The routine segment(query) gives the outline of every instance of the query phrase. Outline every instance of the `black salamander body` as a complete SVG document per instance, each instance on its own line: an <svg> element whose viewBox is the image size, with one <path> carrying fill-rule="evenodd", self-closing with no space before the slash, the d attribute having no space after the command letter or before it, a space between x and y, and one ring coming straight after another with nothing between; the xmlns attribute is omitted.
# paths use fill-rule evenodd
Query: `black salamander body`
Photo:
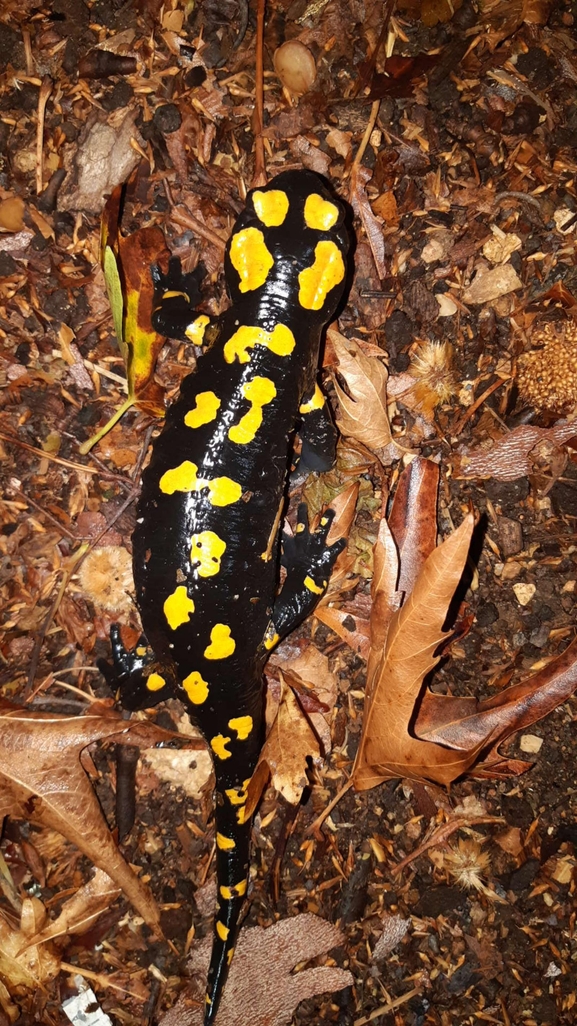
<svg viewBox="0 0 577 1026"><path fill-rule="evenodd" d="M334 454L334 429L316 379L321 331L333 315L344 290L348 242L343 209L315 174L304 172L284 172L263 189L251 192L227 247L224 269L233 304L221 319L217 336L183 383L178 400L171 406L144 476L133 541L135 581L144 630L154 659L132 657L122 649L117 634L113 640L123 704L129 708L149 706L173 694L182 699L210 745L216 773L216 836L218 903L204 1023L213 1021L233 952L239 915L247 888L250 827L244 816L247 788L263 742L263 667L273 646L312 610L324 590L342 543L325 545L333 511L326 513L317 532L309 534L306 510L301 509L295 538L284 540L285 584L277 596L280 522L294 430L298 425L303 439L303 460L314 469L328 469ZM161 304L154 321L167 335L197 338L206 317L191 322L185 276L173 261L167 275L154 271Z"/></svg>

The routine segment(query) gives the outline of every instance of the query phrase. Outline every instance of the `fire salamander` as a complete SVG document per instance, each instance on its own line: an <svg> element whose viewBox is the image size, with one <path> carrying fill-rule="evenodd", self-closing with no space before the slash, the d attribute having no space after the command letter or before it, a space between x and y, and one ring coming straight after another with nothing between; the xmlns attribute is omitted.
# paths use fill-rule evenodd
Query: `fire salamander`
<svg viewBox="0 0 577 1026"><path fill-rule="evenodd" d="M272 648L310 612L326 588L332 567L345 542L325 543L334 512L327 510L317 531L309 532L306 507L300 507L295 537L283 537L284 584L277 595L280 526L294 430L302 436L301 462L313 470L329 469L334 459L335 431L317 381L318 355L322 330L334 314L345 287L348 240L343 208L316 174L306 171L280 173L268 186L251 192L226 248L225 271L232 304L219 321L211 341L171 407L145 473L133 541L135 582L145 635L153 654L127 653L113 628L113 655L122 704L130 709L153 705L167 697L179 696L204 734L212 752L216 777L215 809L218 903L206 997L205 1026L214 1020L234 948L240 911L247 891L250 823L245 817L247 790L263 741L263 668ZM157 297L154 327L169 335L199 341L209 318L192 314L191 299L196 287L173 259L166 274L153 268Z"/></svg>

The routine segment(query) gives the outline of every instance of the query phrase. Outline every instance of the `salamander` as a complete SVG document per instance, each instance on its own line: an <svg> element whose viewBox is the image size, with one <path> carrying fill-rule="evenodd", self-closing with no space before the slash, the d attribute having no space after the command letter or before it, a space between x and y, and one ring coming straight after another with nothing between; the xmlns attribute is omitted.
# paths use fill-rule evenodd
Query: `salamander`
<svg viewBox="0 0 577 1026"><path fill-rule="evenodd" d="M182 700L207 741L213 757L216 781L215 802L217 909L206 997L205 1026L213 1023L234 949L240 912L247 889L251 823L245 815L246 792L264 739L263 668L273 647L310 612L326 588L335 559L345 543L326 544L333 510L324 513L317 531L309 531L306 506L300 506L295 536L281 538L281 521L295 429L302 437L301 462L317 471L330 468L334 460L335 430L317 379L319 346L323 329L333 316L345 289L349 240L343 207L318 176L305 170L280 173L266 187L252 191L235 225L225 253L225 276L232 303L215 327L208 346L182 384L178 398L170 408L143 478L132 543L135 584L143 627L151 652L124 650L117 628L111 638L121 702L127 709L144 708L174 695ZM163 334L200 341L208 319L190 309L198 284L171 259L167 273L153 268L157 308L152 322ZM279 557L287 574L277 595Z"/></svg>

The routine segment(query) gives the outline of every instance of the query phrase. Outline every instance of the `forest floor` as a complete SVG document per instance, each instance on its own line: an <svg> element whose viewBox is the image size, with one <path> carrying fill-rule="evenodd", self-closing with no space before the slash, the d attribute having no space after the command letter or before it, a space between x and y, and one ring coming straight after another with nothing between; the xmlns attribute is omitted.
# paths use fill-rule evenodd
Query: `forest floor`
<svg viewBox="0 0 577 1026"><path fill-rule="evenodd" d="M361 400L336 339L326 345L324 380L338 423L347 422L338 395L355 400L357 421L339 441L337 466L328 476L291 480L288 522L304 495L313 513L348 488L357 501L346 527L349 547L326 604L281 646L267 668L270 693L277 706L284 673L321 742L303 802L295 807L269 788L256 814L248 928L294 920L294 933L256 946L245 991L230 979L238 1025L381 1022L398 1026L570 1026L576 1015L577 758L574 656L561 658L574 638L577 585L577 443L571 426L577 407L577 13L571 0L399 0L393 15L380 0L270 0L265 22L263 137L268 175L302 166L324 175L350 207L355 236L351 289L338 321L341 335L357 341L365 379L389 382ZM49 713L77 720L90 708L103 739L121 729L96 659L110 657L109 626L119 621L138 632L129 558L140 472L158 422L142 398L88 453L79 450L126 399L125 371L114 333L99 256L100 218L107 195L131 175L121 227L125 235L156 224L189 269L205 264L200 309L216 317L227 307L222 266L225 243L253 180L256 10L247 0L204 0L196 5L105 0L4 1L0 8L0 391L2 657L0 767L3 779L0 893L0 1024L67 1023L61 1003L76 992L74 966L83 974L112 1023L199 1023L203 989L182 956L207 949L214 900L211 763L203 748L144 753L137 767L135 824L120 851L139 874L134 907L107 882L92 906L84 891L93 871L88 855L118 883L115 744L94 748L83 759L111 832L77 788L80 751L93 739L60 740ZM485 732L476 757L448 788L407 761L405 776L384 749L371 788L346 791L321 826L310 827L349 779L363 728L374 548L383 510L414 455L441 468L425 499L405 497L400 516L418 550L421 530L446 539L470 511L478 521L457 608L457 632L431 678L422 673L409 717L392 708L391 730L414 742L423 687L454 700L456 734L465 729L462 699L499 703L506 688L539 676L541 711L530 714L525 692L515 692L508 730ZM147 394L172 396L196 359L195 346L168 342L151 368ZM306 91L299 97L283 88L272 66L278 46L296 38L305 46ZM296 938L306 912L341 927L338 942ZM139 717L171 731L191 731L175 701ZM292 969L319 957L327 984L300 984ZM165 942L153 936L154 916L144 884L157 899ZM59 917L58 937L24 945ZM62 794L62 806L48 813L50 787ZM150 288L148 264L140 268L143 292Z"/></svg>

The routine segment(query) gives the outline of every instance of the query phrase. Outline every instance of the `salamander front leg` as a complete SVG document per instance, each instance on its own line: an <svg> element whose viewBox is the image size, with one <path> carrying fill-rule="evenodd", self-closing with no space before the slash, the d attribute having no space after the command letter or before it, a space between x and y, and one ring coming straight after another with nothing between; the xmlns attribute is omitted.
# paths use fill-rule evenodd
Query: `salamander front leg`
<svg viewBox="0 0 577 1026"><path fill-rule="evenodd" d="M283 534L283 548L282 563L288 572L281 591L275 602L270 624L263 644L267 650L272 649L280 639L294 629L313 609L326 589L336 559L347 543L343 538L329 546L326 541L334 516L334 511L328 508L322 516L319 528L313 532L309 531L307 506L303 502L298 509L296 532L292 538Z"/></svg>
<svg viewBox="0 0 577 1026"><path fill-rule="evenodd" d="M188 339L198 345L202 344L205 329L209 322L208 315L195 315L195 308L200 298L200 284L206 273L203 265L199 264L193 272L183 273L179 258L171 257L166 275L158 265L152 265L151 274L154 286L154 307L152 317L152 325L158 333L172 338Z"/></svg>
<svg viewBox="0 0 577 1026"><path fill-rule="evenodd" d="M155 664L154 657L143 636L133 650L127 650L122 642L119 626L115 623L110 630L111 647L113 660L112 664L102 659L98 660L97 666L109 685L118 697L124 709L133 710L152 707L167 699L174 696L174 691L165 673L158 672Z"/></svg>

